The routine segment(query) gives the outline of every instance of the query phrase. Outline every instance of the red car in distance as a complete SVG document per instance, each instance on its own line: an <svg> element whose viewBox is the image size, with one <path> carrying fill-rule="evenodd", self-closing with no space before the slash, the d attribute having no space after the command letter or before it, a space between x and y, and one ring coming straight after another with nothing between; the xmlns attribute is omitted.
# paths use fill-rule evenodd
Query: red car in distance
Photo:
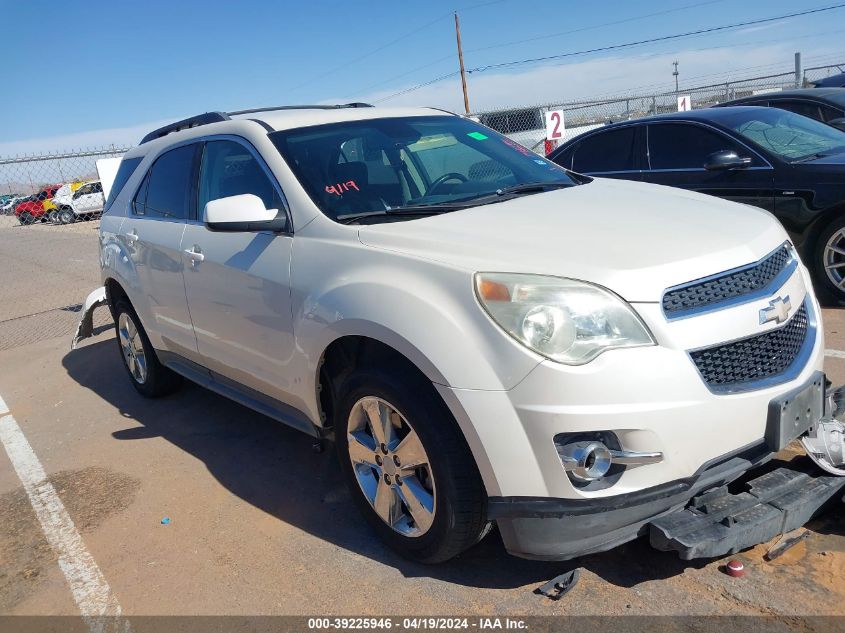
<svg viewBox="0 0 845 633"><path fill-rule="evenodd" d="M52 199L55 193L61 186L61 184L55 184L46 187L37 193L23 200L16 205L14 212L20 223L24 225L28 225L37 222L42 222L47 220L48 211L44 205L45 201Z"/></svg>

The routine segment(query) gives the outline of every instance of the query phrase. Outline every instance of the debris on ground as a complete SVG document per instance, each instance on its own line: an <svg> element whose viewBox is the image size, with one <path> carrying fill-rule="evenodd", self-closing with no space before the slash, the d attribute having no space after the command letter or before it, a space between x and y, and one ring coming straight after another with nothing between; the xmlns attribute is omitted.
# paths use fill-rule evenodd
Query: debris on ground
<svg viewBox="0 0 845 633"><path fill-rule="evenodd" d="M165 517L161 519L161 524L164 525L168 525L171 521L172 520L168 517Z"/></svg>
<svg viewBox="0 0 845 633"><path fill-rule="evenodd" d="M734 559L728 562L725 566L724 570L727 575L738 578L745 575L745 568L744 564L740 561Z"/></svg>
<svg viewBox="0 0 845 633"><path fill-rule="evenodd" d="M575 569L560 575L554 578L535 590L535 593L545 596L555 601L559 600L571 590L576 585L580 578L580 569Z"/></svg>
<svg viewBox="0 0 845 633"><path fill-rule="evenodd" d="M802 530L790 535L783 534L764 556L765 561L771 561L776 559L793 547L805 539L809 537L810 533L806 530Z"/></svg>

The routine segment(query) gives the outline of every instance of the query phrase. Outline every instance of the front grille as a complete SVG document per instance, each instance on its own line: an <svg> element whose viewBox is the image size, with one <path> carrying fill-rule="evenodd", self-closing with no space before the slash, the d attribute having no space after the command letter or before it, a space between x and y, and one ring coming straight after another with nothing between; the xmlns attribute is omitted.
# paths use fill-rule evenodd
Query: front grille
<svg viewBox="0 0 845 633"><path fill-rule="evenodd" d="M757 335L720 345L690 352L690 356L707 385L714 391L730 391L735 389L750 388L753 383L784 374L795 361L806 339L808 330L808 315L806 302L785 326Z"/></svg>
<svg viewBox="0 0 845 633"><path fill-rule="evenodd" d="M753 265L703 281L668 290L663 297L662 304L664 312L669 318L683 312L693 311L752 293L769 285L788 264L792 258L788 245L783 246Z"/></svg>

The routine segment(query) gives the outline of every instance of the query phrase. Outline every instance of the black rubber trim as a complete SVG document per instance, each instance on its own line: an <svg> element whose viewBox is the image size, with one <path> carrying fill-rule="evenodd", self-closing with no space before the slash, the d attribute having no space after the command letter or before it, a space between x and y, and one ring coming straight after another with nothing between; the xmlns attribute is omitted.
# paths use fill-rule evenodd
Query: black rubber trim
<svg viewBox="0 0 845 633"><path fill-rule="evenodd" d="M706 479L714 483L733 480L748 470L769 460L773 454L765 441L760 441L705 463L693 476L630 493L592 499L573 499L542 497L513 496L509 497L489 497L488 502L488 518L493 519L507 518L536 518L580 516L624 509L663 499L669 499L683 494L692 489L699 480Z"/></svg>
<svg viewBox="0 0 845 633"><path fill-rule="evenodd" d="M254 118L252 118L247 120L254 122L255 122L262 126L268 133L275 131L269 124L262 120Z"/></svg>

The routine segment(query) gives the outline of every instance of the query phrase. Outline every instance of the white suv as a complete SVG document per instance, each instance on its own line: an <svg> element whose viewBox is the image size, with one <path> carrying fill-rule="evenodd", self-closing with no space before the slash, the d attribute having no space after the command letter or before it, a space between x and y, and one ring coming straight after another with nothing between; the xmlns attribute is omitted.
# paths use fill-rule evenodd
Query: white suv
<svg viewBox="0 0 845 633"><path fill-rule="evenodd" d="M563 559L612 547L651 530L653 542L691 557L702 550L660 541L658 531L670 541L687 501L737 478L806 431L823 413L822 330L808 275L778 221L764 211L681 190L574 175L471 120L432 109L385 109L352 104L203 114L155 131L123 157L100 225L102 274L123 360L136 390L149 397L166 394L187 378L320 439L333 436L355 500L380 537L405 555L426 562L444 561L479 541L495 520L509 552L529 558Z"/></svg>
<svg viewBox="0 0 845 633"><path fill-rule="evenodd" d="M64 185L59 189L54 197L54 202L57 208L51 214L51 220L63 224L70 224L81 218L85 219L95 217L102 212L105 199L100 181L90 181L73 190L70 183Z"/></svg>

